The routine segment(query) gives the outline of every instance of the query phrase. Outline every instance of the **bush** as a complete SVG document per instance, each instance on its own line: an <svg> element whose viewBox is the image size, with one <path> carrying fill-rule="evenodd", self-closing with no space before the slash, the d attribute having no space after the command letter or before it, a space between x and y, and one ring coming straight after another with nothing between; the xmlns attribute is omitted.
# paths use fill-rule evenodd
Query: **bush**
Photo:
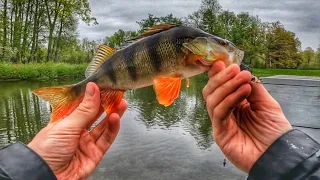
<svg viewBox="0 0 320 180"><path fill-rule="evenodd" d="M309 63L303 63L305 64L301 64L298 68L298 69L305 70L320 70L320 63L311 63L307 64Z"/></svg>
<svg viewBox="0 0 320 180"><path fill-rule="evenodd" d="M3 80L9 80L13 79L17 80L40 79L62 78L66 78L70 77L75 78L84 78L84 75L87 64L77 64L55 63L40 63L22 64L0 63L0 79Z"/></svg>

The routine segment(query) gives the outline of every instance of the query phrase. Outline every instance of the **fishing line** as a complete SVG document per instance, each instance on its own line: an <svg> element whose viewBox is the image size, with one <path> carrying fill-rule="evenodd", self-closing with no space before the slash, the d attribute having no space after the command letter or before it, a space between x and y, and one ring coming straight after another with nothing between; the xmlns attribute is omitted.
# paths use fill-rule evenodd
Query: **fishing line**
<svg viewBox="0 0 320 180"><path fill-rule="evenodd" d="M316 129L320 129L320 127L312 127L299 125L292 125L290 126L303 128Z"/></svg>

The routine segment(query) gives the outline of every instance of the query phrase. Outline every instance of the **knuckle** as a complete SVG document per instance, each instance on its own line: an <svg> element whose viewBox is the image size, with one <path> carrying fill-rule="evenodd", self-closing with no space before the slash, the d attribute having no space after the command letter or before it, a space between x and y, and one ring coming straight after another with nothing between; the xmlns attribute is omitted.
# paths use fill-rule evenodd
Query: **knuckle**
<svg viewBox="0 0 320 180"><path fill-rule="evenodd" d="M215 119L220 119L218 118L220 113L220 109L216 108L213 109L212 117Z"/></svg>
<svg viewBox="0 0 320 180"><path fill-rule="evenodd" d="M207 99L206 104L208 108L213 109L214 107L214 101L212 93L211 95L208 95Z"/></svg>
<svg viewBox="0 0 320 180"><path fill-rule="evenodd" d="M202 94L204 99L208 98L207 97L207 92L206 94L208 86L207 84L202 90Z"/></svg>
<svg viewBox="0 0 320 180"><path fill-rule="evenodd" d="M78 112L88 115L92 115L90 114L94 113L94 111L93 104L91 103L86 102L82 102L82 104L81 102L77 109L78 111Z"/></svg>

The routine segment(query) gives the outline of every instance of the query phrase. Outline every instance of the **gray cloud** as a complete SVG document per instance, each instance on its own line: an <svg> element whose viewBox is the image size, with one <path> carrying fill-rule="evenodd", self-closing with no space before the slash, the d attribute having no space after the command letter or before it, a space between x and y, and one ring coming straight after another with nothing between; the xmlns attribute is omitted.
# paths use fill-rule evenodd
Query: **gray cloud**
<svg viewBox="0 0 320 180"><path fill-rule="evenodd" d="M320 43L320 15L319 11L320 7L320 4L318 0L254 0L256 1L248 0L242 0L240 4L238 0L224 0L220 2L224 9L228 9L237 13L242 12L248 12L251 14L258 15L264 21L268 21L270 22L279 20L283 25L284 23L285 28L295 33L302 43L302 48L310 47L317 48Z"/></svg>
<svg viewBox="0 0 320 180"><path fill-rule="evenodd" d="M178 17L185 17L198 9L201 3L201 0L126 0L113 1L107 0L90 0L92 15L97 18L99 25L95 26L88 26L80 22L79 33L81 38L87 37L91 40L98 40L111 35L119 29L130 30L134 30L138 29L138 24L135 22L147 17L148 13L158 16L166 15L172 13ZM297 36L302 42L302 47L304 48L308 46L315 48L320 44L320 15L319 11L320 7L320 3L315 0L242 0L241 2L238 0L221 0L220 3L225 10L229 10L237 13L242 12L248 12L252 15L257 15L264 21L280 21L289 30L295 32Z"/></svg>

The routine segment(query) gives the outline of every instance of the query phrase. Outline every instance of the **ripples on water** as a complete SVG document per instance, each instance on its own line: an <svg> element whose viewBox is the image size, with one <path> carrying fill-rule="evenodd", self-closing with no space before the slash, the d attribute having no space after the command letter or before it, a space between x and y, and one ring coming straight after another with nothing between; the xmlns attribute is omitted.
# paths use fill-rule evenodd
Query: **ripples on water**
<svg viewBox="0 0 320 180"><path fill-rule="evenodd" d="M200 76L192 79L190 88L186 88L185 83L182 84L182 89L179 97L172 106L166 108L158 104L152 87L145 88L126 92L125 97L129 104L128 111L135 115L132 118L145 126L148 130L159 129L167 132L174 129L185 135L190 135L194 137L199 148L204 149L208 148L212 145L211 124L207 114L201 92L205 82L204 78ZM28 82L0 82L0 147L18 141L28 143L36 134L42 128L47 124L50 116L50 108L49 104L38 98L30 92L34 89L45 86L62 85L73 83L77 81L58 81L42 82L36 81Z"/></svg>

